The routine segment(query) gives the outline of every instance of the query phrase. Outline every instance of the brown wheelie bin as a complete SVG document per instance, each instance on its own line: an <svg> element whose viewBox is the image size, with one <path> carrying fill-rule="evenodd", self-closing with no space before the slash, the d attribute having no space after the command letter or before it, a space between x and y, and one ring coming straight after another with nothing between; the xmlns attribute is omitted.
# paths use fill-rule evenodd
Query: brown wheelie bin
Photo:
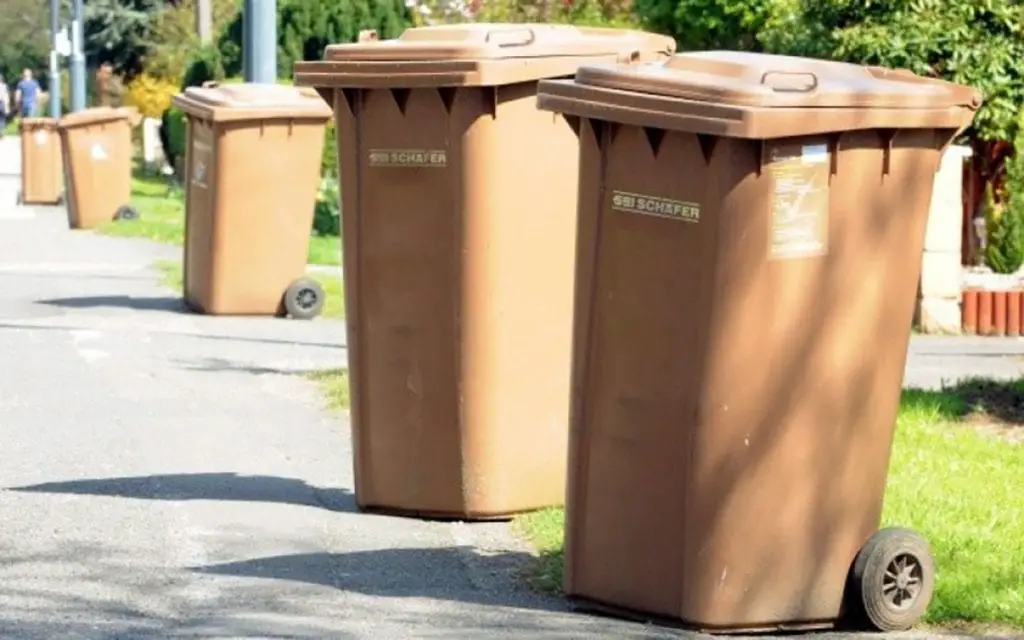
<svg viewBox="0 0 1024 640"><path fill-rule="evenodd" d="M187 194L184 257L184 298L191 309L212 315L285 315L306 320L321 312L326 295L318 283L305 275L324 141L324 130L332 111L314 91L279 85L247 84L209 84L203 87L191 87L173 101L188 117L186 163Z"/></svg>
<svg viewBox="0 0 1024 640"><path fill-rule="evenodd" d="M571 77L581 62L666 59L675 48L672 39L647 33L536 24L475 24L407 29L396 41L375 41L371 33L359 43L327 47L324 61L296 64L296 82L315 87L334 104L342 182L344 256L357 502L361 507L407 514L474 519L493 518L563 503L567 436L577 144L572 122L536 109L536 85L540 78Z"/></svg>
<svg viewBox="0 0 1024 640"><path fill-rule="evenodd" d="M131 193L132 149L131 138L132 120L130 111L106 107L97 107L65 115L58 123L68 187L67 204L69 226L74 229L92 229L112 220L134 220L139 216L130 203Z"/></svg>
<svg viewBox="0 0 1024 640"><path fill-rule="evenodd" d="M672 618L709 631L828 626L849 615L879 629L904 629L921 617L931 597L935 570L926 541L908 529L878 529L907 350L933 178L944 147L971 122L981 97L972 89L899 71L788 57L724 52L679 54L663 65L585 65L572 80L540 83L539 107L580 120L580 173L569 482L566 512L565 589L582 603L635 615Z"/></svg>
<svg viewBox="0 0 1024 640"><path fill-rule="evenodd" d="M60 137L57 128L57 120L49 118L24 118L20 124L22 164L20 201L24 204L35 205L59 205L63 199L64 179Z"/></svg>

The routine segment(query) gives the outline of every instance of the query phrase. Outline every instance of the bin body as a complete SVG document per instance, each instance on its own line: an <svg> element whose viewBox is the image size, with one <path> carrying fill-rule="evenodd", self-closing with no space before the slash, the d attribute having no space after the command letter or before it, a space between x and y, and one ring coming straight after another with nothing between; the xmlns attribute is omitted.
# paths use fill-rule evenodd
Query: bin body
<svg viewBox="0 0 1024 640"><path fill-rule="evenodd" d="M22 163L21 186L22 203L27 204L54 205L60 203L64 188L64 178L60 137L57 128L57 120L48 118L24 118L20 124Z"/></svg>
<svg viewBox="0 0 1024 640"><path fill-rule="evenodd" d="M540 107L580 117L580 178L569 481L566 510L566 593L622 611L676 619L709 630L829 625L842 615L845 581L857 552L878 527L906 356L933 177L943 148L971 119L978 96L965 88L895 72L790 58L713 52L678 55L662 68L634 73L612 68L582 67L575 81L541 83ZM894 95L893 106L873 98L873 93ZM787 89L770 86L777 72Z"/></svg>
<svg viewBox="0 0 1024 640"><path fill-rule="evenodd" d="M577 145L574 129L563 118L535 109L537 79L572 75L581 60L654 59L672 53L672 39L644 33L532 25L462 25L407 30L397 41L328 47L324 62L297 64L296 82L316 87L333 101L339 143L356 498L361 507L411 514L482 519L563 503L567 436Z"/></svg>
<svg viewBox="0 0 1024 640"><path fill-rule="evenodd" d="M120 207L130 205L132 160L131 125L129 114L123 110L104 107L97 107L66 115L58 122L68 186L67 203L69 226L74 229L91 229L114 219Z"/></svg>
<svg viewBox="0 0 1024 640"><path fill-rule="evenodd" d="M185 302L194 310L215 315L275 315L283 312L283 295L291 283L305 275L323 147L324 128L331 115L330 108L314 93L276 85L238 84L189 89L173 100L188 116L186 162L187 195L183 277Z"/></svg>

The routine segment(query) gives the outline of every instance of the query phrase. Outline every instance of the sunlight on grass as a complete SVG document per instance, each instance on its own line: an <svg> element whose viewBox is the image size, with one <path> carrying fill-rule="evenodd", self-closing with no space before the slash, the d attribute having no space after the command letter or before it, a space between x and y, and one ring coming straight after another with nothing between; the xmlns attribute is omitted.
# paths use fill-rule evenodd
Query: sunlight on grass
<svg viewBox="0 0 1024 640"><path fill-rule="evenodd" d="M132 204L139 213L139 219L131 222L120 222L112 221L104 224L96 231L109 236L143 238L167 244L180 246L184 240L184 194L181 188L166 179L158 177L137 177L132 179ZM308 257L309 264L340 265L340 239L336 237L311 236Z"/></svg>
<svg viewBox="0 0 1024 640"><path fill-rule="evenodd" d="M1024 444L1014 444L962 424L966 401L961 394L905 390L898 422L882 524L906 526L917 530L929 540L938 568L936 593L924 621L937 624L965 621L976 623L1002 623L1024 628ZM549 591L560 591L562 578L563 511L557 508L517 517L513 526L537 548L539 559L531 580L536 587Z"/></svg>
<svg viewBox="0 0 1024 640"><path fill-rule="evenodd" d="M350 397L349 378L347 369L334 369L311 373L308 377L318 383L331 409L347 409L350 405Z"/></svg>

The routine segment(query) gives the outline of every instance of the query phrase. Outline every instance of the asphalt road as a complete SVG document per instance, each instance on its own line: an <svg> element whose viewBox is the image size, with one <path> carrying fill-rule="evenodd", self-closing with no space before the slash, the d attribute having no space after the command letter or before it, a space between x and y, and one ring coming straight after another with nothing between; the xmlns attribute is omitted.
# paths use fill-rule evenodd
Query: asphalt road
<svg viewBox="0 0 1024 640"><path fill-rule="evenodd" d="M316 388L299 373L345 364L344 327L337 322L212 318L185 313L149 266L158 258L178 256L177 250L153 244L68 231L61 209L15 207L18 161L10 141L0 143L0 539L0 638L260 637L393 639L408 638L695 638L699 635L571 613L560 600L530 594L518 586L515 576L529 556L504 524L434 523L359 514L353 509L349 427L344 416L324 410ZM1021 370L1019 358L997 358L988 350L1010 348L1023 353L1017 342L922 340L915 344L910 379L933 385L954 370L1005 368L1007 376Z"/></svg>

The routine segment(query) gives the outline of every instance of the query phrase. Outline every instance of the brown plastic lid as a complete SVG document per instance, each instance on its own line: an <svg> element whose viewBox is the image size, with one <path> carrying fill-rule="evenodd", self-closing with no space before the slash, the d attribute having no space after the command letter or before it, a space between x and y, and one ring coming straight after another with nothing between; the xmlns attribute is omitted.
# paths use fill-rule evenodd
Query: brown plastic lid
<svg viewBox="0 0 1024 640"><path fill-rule="evenodd" d="M359 42L327 46L323 62L301 62L296 64L296 84L320 87L378 87L471 85L476 86L495 85L572 75L583 61L608 61L633 62L667 58L675 51L675 41L670 37L640 31L547 24L486 24L476 23L412 28L405 30L398 39L380 41L374 32L361 32Z"/></svg>
<svg viewBox="0 0 1024 640"><path fill-rule="evenodd" d="M785 135L870 128L966 128L981 103L980 93L972 88L916 75L908 71L778 55L722 51L683 53L661 62L626 65L592 63L579 66L574 81L544 82L538 91L540 108L593 117L597 104L616 113L629 123L743 137L777 137ZM815 117L807 118L811 109L816 110Z"/></svg>
<svg viewBox="0 0 1024 640"><path fill-rule="evenodd" d="M25 130L28 129L53 128L57 126L58 122L57 120L52 118L39 117L37 118L22 118L20 125L21 129Z"/></svg>
<svg viewBox="0 0 1024 640"><path fill-rule="evenodd" d="M131 121L131 113L127 110L109 107L95 107L65 115L58 121L58 126L63 129L75 127L92 125L123 120L127 121Z"/></svg>
<svg viewBox="0 0 1024 640"><path fill-rule="evenodd" d="M183 111L191 115L213 121L283 118L310 118L328 120L332 115L331 109L314 90L281 85L245 83L227 84L208 83L201 87L191 87L173 98L173 103Z"/></svg>

